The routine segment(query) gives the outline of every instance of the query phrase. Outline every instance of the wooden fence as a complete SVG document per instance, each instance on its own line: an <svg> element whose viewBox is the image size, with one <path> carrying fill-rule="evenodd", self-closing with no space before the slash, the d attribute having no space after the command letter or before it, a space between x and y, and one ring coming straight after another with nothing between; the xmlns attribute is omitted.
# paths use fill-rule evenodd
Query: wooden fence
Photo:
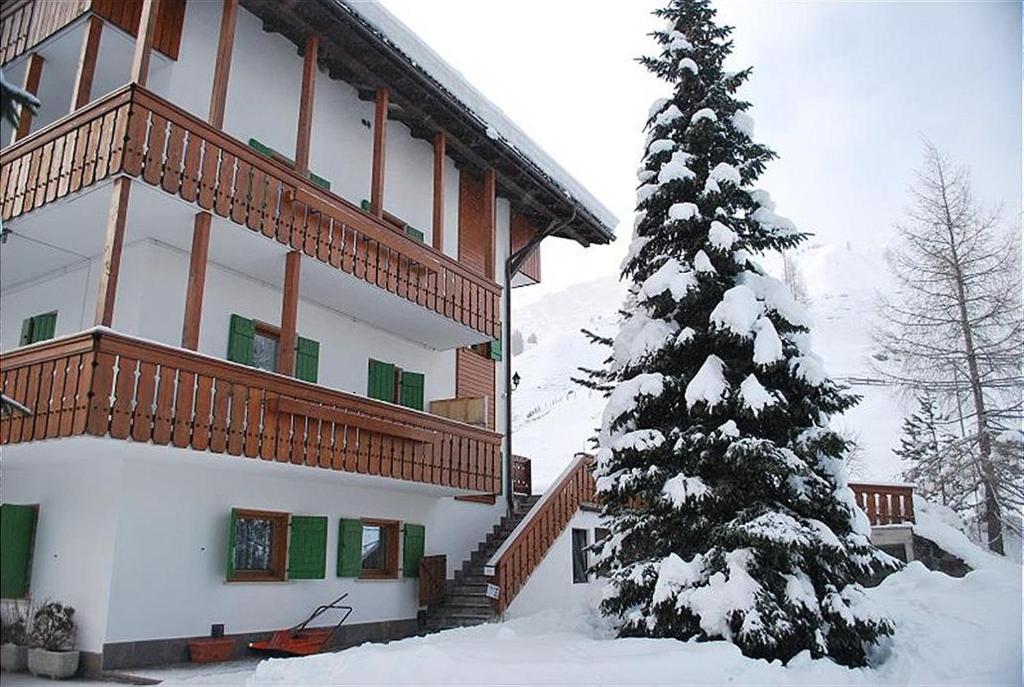
<svg viewBox="0 0 1024 687"><path fill-rule="evenodd" d="M596 490L592 472L592 457L582 453L577 455L559 482L551 487L513 534L510 545L499 550L493 563L494 570L491 582L499 588L498 596L493 601L496 612L500 614L505 610L525 584L529 576L537 566L573 516L583 504L596 504Z"/></svg>
<svg viewBox="0 0 1024 687"><path fill-rule="evenodd" d="M128 174L259 234L488 336L500 336L500 286L435 249L412 238L317 185L280 162L272 160L137 85L123 87L5 149L0 156L2 215L5 222L116 174Z"/></svg>
<svg viewBox="0 0 1024 687"><path fill-rule="evenodd" d="M501 491L500 435L416 411L295 380L188 351L128 337L106 330L97 330L13 350L0 358L0 391L30 409L31 416L16 412L0 421L0 443L9 444L87 434L242 457L393 478L488 493Z"/></svg>

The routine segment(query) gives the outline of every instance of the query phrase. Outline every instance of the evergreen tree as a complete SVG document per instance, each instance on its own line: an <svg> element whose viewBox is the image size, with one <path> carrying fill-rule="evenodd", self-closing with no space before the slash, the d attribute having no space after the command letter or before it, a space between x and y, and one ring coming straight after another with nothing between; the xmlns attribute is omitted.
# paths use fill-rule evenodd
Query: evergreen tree
<svg viewBox="0 0 1024 687"><path fill-rule="evenodd" d="M893 631L892 623L871 609L856 579L897 563L870 545L868 520L856 506L842 469L846 442L828 427L828 419L857 402L826 377L819 358L810 350L806 317L782 282L769 277L752 259L757 252L791 249L805 238L784 218L777 215L768 194L752 186L775 154L753 140L749 105L735 96L751 72L726 73L722 63L731 50L730 28L716 25L709 0L673 0L656 14L667 21L667 29L653 32L660 52L640 60L654 74L673 85L671 96L652 105L638 191L636 227L621 275L632 283L608 367L592 376L594 385L612 385L599 436L596 477L612 535L599 545L597 570L611 579L601 610L618 619L620 635L731 640L748 656L787 660L805 650L850 666L865 665L873 643Z"/></svg>
<svg viewBox="0 0 1024 687"><path fill-rule="evenodd" d="M961 491L955 487L960 466L952 459L956 456L955 439L943 429L950 420L937 409L935 399L927 394L918 398L918 410L904 419L899 448L894 449L894 453L908 463L902 478L914 484L918 495L946 506L951 506L950 496Z"/></svg>

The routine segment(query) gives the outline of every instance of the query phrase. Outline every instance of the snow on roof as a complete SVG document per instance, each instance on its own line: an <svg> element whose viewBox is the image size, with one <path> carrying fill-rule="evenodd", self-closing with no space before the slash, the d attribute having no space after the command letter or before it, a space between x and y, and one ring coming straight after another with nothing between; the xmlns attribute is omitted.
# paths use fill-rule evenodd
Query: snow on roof
<svg viewBox="0 0 1024 687"><path fill-rule="evenodd" d="M419 38L416 34L376 1L334 0L367 23L409 61L412 66L421 71L454 97L467 111L480 121L488 137L504 143L532 163L559 188L566 197L580 205L603 225L608 238L614 238L613 230L619 219L524 132L500 109L469 83L466 78Z"/></svg>

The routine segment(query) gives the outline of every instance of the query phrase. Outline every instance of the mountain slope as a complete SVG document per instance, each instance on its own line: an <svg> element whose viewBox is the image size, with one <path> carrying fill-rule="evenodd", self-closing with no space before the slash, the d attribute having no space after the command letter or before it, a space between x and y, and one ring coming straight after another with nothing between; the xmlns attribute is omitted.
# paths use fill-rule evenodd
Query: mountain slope
<svg viewBox="0 0 1024 687"><path fill-rule="evenodd" d="M524 351L513 358L513 368L522 379L513 396L514 453L532 458L534 487L541 491L559 474L575 452L592 448L589 438L595 435L605 403L602 395L571 382L579 367L600 367L609 350L591 343L578 331L584 327L604 336L615 336L618 309L626 290L614 274L593 281L582 283L515 310L512 324L526 342ZM885 386L863 385L860 380L874 376L870 368L871 330L877 290L886 288L889 276L879 262L853 250L827 243L808 246L797 254L797 263L809 293L815 351L824 358L826 368L835 378L857 382L851 389L863 398L859 405L834 422L836 427L856 438L862 449L851 467L854 478L887 481L897 480L900 468L890 449L897 444L904 411L900 399Z"/></svg>

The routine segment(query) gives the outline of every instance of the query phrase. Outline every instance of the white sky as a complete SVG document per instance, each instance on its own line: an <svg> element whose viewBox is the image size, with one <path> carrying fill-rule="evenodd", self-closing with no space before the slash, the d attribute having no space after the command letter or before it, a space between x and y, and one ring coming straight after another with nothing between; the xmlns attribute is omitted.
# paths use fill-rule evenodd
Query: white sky
<svg viewBox="0 0 1024 687"><path fill-rule="evenodd" d="M734 0L719 3L719 19L736 27L732 69L754 65L754 75L740 95L753 103L757 139L773 147L780 156L758 184L771 192L779 211L824 242L849 243L855 250L877 254L887 244L907 202L906 188L920 159L921 135L972 168L977 195L988 203L1003 203L1005 221L1019 222L1021 209L1021 5L1016 2L939 3L829 2L752 2ZM632 231L635 173L642 151L642 127L650 101L666 94L669 86L652 78L633 59L654 45L645 34L659 23L648 12L663 3L647 0L429 0L386 0L382 3L505 112L620 218L619 238L612 247L583 249L565 241L549 240L543 245L543 284L516 292L519 305L570 285L616 271Z"/></svg>

